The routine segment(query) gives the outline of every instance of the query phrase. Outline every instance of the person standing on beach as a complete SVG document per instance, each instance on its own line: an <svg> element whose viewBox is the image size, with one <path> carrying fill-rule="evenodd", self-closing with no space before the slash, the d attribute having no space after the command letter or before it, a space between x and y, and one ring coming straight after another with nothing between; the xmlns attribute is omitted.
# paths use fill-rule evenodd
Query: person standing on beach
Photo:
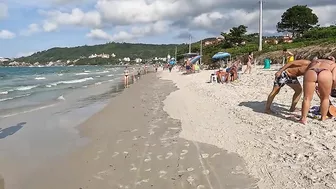
<svg viewBox="0 0 336 189"><path fill-rule="evenodd" d="M280 91L280 90L283 86L287 85L292 88L295 92L292 99L292 103L290 109L291 112L294 112L297 104L301 96L302 92L302 88L300 83L296 77L303 76L308 66L311 62L310 60L306 60L302 59L303 60L296 60L289 63L282 67L279 71L275 73L275 77L273 89L269 95L267 100L265 109L265 113L273 113L270 107L275 97Z"/></svg>
<svg viewBox="0 0 336 189"><path fill-rule="evenodd" d="M294 54L289 51L285 48L284 50L283 48L283 55L284 55L286 59L286 63L288 63L294 61Z"/></svg>
<svg viewBox="0 0 336 189"><path fill-rule="evenodd" d="M244 74L248 72L250 75L252 68L253 54L253 52L249 52L248 58L247 67L244 72Z"/></svg>
<svg viewBox="0 0 336 189"><path fill-rule="evenodd" d="M124 82L125 88L127 88L129 84L129 71L127 65L124 71Z"/></svg>

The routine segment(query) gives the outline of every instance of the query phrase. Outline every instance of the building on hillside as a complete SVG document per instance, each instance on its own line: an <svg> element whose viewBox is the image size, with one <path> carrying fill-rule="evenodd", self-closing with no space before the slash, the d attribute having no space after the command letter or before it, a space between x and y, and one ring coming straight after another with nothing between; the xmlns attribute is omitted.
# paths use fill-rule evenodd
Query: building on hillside
<svg viewBox="0 0 336 189"><path fill-rule="evenodd" d="M204 46L214 45L219 43L224 40L224 37L222 36L218 36L220 37L207 38L203 40Z"/></svg>
<svg viewBox="0 0 336 189"><path fill-rule="evenodd" d="M278 39L274 38L268 38L264 40L264 43L267 44L271 44L275 45L279 43Z"/></svg>
<svg viewBox="0 0 336 189"><path fill-rule="evenodd" d="M10 61L9 60L11 59L0 57L0 62Z"/></svg>
<svg viewBox="0 0 336 189"><path fill-rule="evenodd" d="M285 43L292 43L293 41L293 36L288 34L282 37L282 41Z"/></svg>

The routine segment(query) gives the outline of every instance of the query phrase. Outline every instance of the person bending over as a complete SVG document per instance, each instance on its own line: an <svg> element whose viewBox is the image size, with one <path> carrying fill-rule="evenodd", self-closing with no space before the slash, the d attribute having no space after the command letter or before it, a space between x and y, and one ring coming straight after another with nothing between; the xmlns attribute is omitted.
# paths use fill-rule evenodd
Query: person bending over
<svg viewBox="0 0 336 189"><path fill-rule="evenodd" d="M300 122L303 124L307 124L307 117L310 107L316 85L318 86L317 90L321 101L320 104L321 121L326 121L330 103L329 95L330 96L332 89L336 89L336 65L334 60L322 59L318 59L313 61L308 67L306 72L304 76L304 81L303 85L304 97L302 105L301 117Z"/></svg>
<svg viewBox="0 0 336 189"><path fill-rule="evenodd" d="M265 109L265 113L273 113L270 107L275 97L280 91L280 90L283 86L287 85L292 88L295 92L292 99L292 103L290 109L291 112L295 111L295 108L300 98L302 93L302 89L301 85L296 77L303 76L308 66L311 62L310 60L305 60L301 59L303 60L297 60L290 62L282 67L279 71L275 73L275 77L273 89L269 95L267 100Z"/></svg>

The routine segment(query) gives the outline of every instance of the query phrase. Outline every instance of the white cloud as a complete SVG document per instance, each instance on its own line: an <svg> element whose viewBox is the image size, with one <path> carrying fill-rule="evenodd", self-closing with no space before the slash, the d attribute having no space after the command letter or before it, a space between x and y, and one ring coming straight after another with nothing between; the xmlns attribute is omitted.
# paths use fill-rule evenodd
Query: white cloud
<svg viewBox="0 0 336 189"><path fill-rule="evenodd" d="M16 37L15 33L11 32L7 30L0 30L0 39L12 39Z"/></svg>
<svg viewBox="0 0 336 189"><path fill-rule="evenodd" d="M52 22L45 21L43 24L43 30L46 32L52 32L57 30L58 26L56 23L52 23Z"/></svg>
<svg viewBox="0 0 336 189"><path fill-rule="evenodd" d="M40 11L41 14L46 16L47 18L47 23L53 23L54 27L56 24L57 26L68 25L92 27L99 27L101 24L101 18L100 14L96 11L84 12L80 9L79 8L75 8L69 13L67 13L59 11Z"/></svg>
<svg viewBox="0 0 336 189"><path fill-rule="evenodd" d="M41 29L39 25L34 23L32 24L30 24L27 29L20 32L20 34L24 36L28 36L32 35L41 31Z"/></svg>
<svg viewBox="0 0 336 189"><path fill-rule="evenodd" d="M6 4L0 2L0 20L6 17L7 17L8 12L8 8Z"/></svg>
<svg viewBox="0 0 336 189"><path fill-rule="evenodd" d="M191 16L200 13L204 10L206 11L210 10L222 1L215 0L211 0L203 1L199 0L195 1L181 0L151 0L153 1L145 0L126 0L120 1L102 0L98 0L96 7L100 13L101 12L104 19L113 23L123 25L123 24L142 23L148 23L158 21L176 19L180 18L182 16Z"/></svg>
<svg viewBox="0 0 336 189"><path fill-rule="evenodd" d="M169 31L168 24L165 22L154 22L156 23L146 25L141 27L138 26L130 28L129 31L121 31L114 33L116 34L111 35L100 29L94 29L90 31L87 35L87 37L97 40L111 41L122 42L130 42L130 41L138 39L142 37L149 36L153 36L164 33Z"/></svg>
<svg viewBox="0 0 336 189"><path fill-rule="evenodd" d="M99 40L103 40L107 41L111 40L112 36L107 33L104 31L100 29L94 29L90 31L86 36L93 39Z"/></svg>

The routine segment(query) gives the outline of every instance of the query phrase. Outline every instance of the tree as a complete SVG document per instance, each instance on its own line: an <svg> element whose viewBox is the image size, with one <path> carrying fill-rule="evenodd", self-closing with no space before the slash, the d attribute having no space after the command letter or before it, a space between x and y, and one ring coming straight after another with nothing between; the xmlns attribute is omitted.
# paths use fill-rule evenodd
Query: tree
<svg viewBox="0 0 336 189"><path fill-rule="evenodd" d="M225 42L232 44L240 44L244 41L245 41L246 36L245 36L248 27L243 25L239 25L238 27L234 27L229 30L229 33L226 33L222 32L221 35L225 38Z"/></svg>
<svg viewBox="0 0 336 189"><path fill-rule="evenodd" d="M293 37L295 37L314 27L318 22L318 18L316 14L314 14L310 8L305 5L306 6L300 5L296 5L286 10L281 17L281 21L277 23L277 31L280 32L289 32L293 34Z"/></svg>

